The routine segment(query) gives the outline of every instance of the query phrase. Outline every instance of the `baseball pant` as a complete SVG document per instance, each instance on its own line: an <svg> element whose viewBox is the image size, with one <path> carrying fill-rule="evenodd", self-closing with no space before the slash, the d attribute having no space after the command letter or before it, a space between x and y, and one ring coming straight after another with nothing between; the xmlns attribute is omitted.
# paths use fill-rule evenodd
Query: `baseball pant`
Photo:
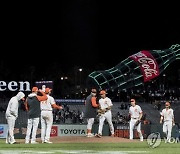
<svg viewBox="0 0 180 154"><path fill-rule="evenodd" d="M135 119L131 118L130 123L130 128L129 132L130 134L129 138L132 139L133 139L133 132L135 125L135 124L137 120L138 119ZM142 135L141 128L141 124L140 122L136 128L138 133L139 133L139 137L142 138L143 136Z"/></svg>
<svg viewBox="0 0 180 154"><path fill-rule="evenodd" d="M32 133L31 142L35 142L36 140L36 135L38 127L39 121L39 116L38 118L34 118L28 119L27 130L26 135L26 139L25 137L26 142L29 142L31 133L31 129L32 131Z"/></svg>
<svg viewBox="0 0 180 154"><path fill-rule="evenodd" d="M165 121L163 124L163 131L165 134L167 138L168 141L171 137L172 125L172 121Z"/></svg>
<svg viewBox="0 0 180 154"><path fill-rule="evenodd" d="M42 142L47 141L49 141L50 137L51 130L53 122L53 115L52 111L41 111L41 138Z"/></svg>
<svg viewBox="0 0 180 154"><path fill-rule="evenodd" d="M87 121L87 128L88 130L92 130L92 126L94 122L94 118L88 118Z"/></svg>
<svg viewBox="0 0 180 154"><path fill-rule="evenodd" d="M15 142L14 135L14 129L16 117L10 116L12 117L6 117L8 126L8 130L6 138L6 143L14 143Z"/></svg>
<svg viewBox="0 0 180 154"><path fill-rule="evenodd" d="M112 115L111 111L107 111L106 113L101 115L99 118L99 125L98 134L102 135L102 131L105 119L106 119L109 125L111 134L112 136L114 133L114 127L112 121Z"/></svg>

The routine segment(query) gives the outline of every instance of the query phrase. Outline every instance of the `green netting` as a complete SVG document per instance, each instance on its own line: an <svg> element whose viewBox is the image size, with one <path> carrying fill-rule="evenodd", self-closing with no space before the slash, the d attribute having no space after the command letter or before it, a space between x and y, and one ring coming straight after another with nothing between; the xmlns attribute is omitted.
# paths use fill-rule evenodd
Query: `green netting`
<svg viewBox="0 0 180 154"><path fill-rule="evenodd" d="M113 90L117 89L117 88L121 90L130 88L138 86L144 84L143 77L140 67L134 60L129 57L128 57L114 67L107 70L101 70L95 71L89 74L88 77L88 81L90 85L95 86L100 89ZM159 70L160 74L161 73L174 61L178 59L180 59L180 46L179 44L175 44L170 47L170 48L162 50L149 50L149 51L152 55L158 64Z"/></svg>

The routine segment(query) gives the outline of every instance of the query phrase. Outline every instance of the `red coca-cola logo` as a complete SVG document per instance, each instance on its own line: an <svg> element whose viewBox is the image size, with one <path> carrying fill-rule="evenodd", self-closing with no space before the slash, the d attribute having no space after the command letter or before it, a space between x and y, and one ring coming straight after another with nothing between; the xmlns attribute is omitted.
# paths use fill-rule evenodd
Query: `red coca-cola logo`
<svg viewBox="0 0 180 154"><path fill-rule="evenodd" d="M56 126L52 126L50 136L53 137L58 135L58 127Z"/></svg>
<svg viewBox="0 0 180 154"><path fill-rule="evenodd" d="M159 74L159 70L158 65L156 61L152 55L149 51L142 51L138 52L138 53L131 56L129 57L131 58L137 62L140 66L141 70L143 74L144 80L144 82L146 82L158 76Z"/></svg>

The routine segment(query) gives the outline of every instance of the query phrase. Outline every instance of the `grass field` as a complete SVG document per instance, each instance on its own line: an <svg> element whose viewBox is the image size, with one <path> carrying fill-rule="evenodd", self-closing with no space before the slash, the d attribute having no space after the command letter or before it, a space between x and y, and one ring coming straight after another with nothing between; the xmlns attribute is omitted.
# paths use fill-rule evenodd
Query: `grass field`
<svg viewBox="0 0 180 154"><path fill-rule="evenodd" d="M103 154L128 154L135 153L139 154L143 153L148 154L146 153L165 154L180 154L180 144L178 143L171 143L173 144L167 143L161 142L161 143L158 147L154 148L150 148L146 141L141 142L127 143L122 142L116 143L63 143L43 144L25 144L23 143L19 144L15 144L9 145L11 144L5 144L5 140L1 138L0 143L0 154L23 154L27 153L28 154L33 153L37 154L41 153L41 154L45 153L54 154L69 154L67 153L75 154L79 153L78 154L82 153L87 154L85 153L92 154L96 154L94 153Z"/></svg>

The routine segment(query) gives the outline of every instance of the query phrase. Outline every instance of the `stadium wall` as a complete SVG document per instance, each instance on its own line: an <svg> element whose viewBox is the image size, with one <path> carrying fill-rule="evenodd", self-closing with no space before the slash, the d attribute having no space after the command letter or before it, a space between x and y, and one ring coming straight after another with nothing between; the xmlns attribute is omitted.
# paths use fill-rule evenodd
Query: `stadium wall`
<svg viewBox="0 0 180 154"><path fill-rule="evenodd" d="M86 125L84 124L62 124L60 125L53 125L51 131L51 137L55 137L60 136L58 137L67 136L86 136ZM142 125L142 131L144 138L147 138L150 133L154 132L158 132L160 133L162 138L164 137L164 135L162 131L162 125L155 124L157 125ZM115 135L116 137L129 138L129 126L127 125L114 125L115 131ZM25 124L16 124L14 131L15 137L16 138L21 139L25 138L27 127ZM0 138L6 138L7 132L7 128L8 128L7 124L0 124ZM103 136L109 136L110 134L108 123L103 126ZM176 136L179 131L175 125L172 130L172 137L176 137ZM94 124L93 127L92 132L97 133L98 131L98 124ZM41 133L40 125L37 131L37 138L40 137ZM136 130L134 130L134 138L139 138Z"/></svg>

